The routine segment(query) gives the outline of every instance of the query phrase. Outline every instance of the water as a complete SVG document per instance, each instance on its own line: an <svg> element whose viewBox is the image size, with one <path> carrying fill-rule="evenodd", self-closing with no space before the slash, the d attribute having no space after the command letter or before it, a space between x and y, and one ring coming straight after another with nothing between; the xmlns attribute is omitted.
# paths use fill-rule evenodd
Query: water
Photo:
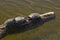
<svg viewBox="0 0 60 40"><path fill-rule="evenodd" d="M16 34L6 36L6 37L1 40L10 40L8 39L13 40L38 40L36 39L41 40L39 39L44 40L60 40L59 36L60 38L60 30L59 32L60 28L60 0L0 0L0 22L1 20L0 24L2 24L6 19L18 16L27 16L31 13L36 13L34 12L42 14L47 12L54 11L56 16L56 19L49 22L48 22L39 28L35 29L30 31L30 30L27 32L21 33L14 35ZM15 36L16 36L16 37L15 38Z"/></svg>
<svg viewBox="0 0 60 40"><path fill-rule="evenodd" d="M40 12L43 12L46 11L45 9L48 9L50 11L50 8L51 10L55 11L55 10L60 10L60 7L59 7L60 5L59 4L60 1L59 0L55 1L55 0L2 0L0 1L0 5L2 7L0 10L3 12L0 12L0 13L5 12L5 15L7 13L8 14L8 13L15 14L16 15L17 12L17 14L21 12L21 13L28 14L28 12L27 11L29 11L30 14L30 13L35 11L35 12L39 12L40 13ZM5 11L3 11L4 9ZM2 9L2 10L1 9ZM31 10L31 11L30 11ZM26 12L26 13L25 13Z"/></svg>

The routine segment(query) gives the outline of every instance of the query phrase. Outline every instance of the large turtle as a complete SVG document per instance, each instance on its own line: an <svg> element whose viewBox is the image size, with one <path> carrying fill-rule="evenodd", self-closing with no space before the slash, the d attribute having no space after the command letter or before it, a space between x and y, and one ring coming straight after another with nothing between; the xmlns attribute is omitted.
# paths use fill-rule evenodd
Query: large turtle
<svg viewBox="0 0 60 40"><path fill-rule="evenodd" d="M17 18L12 18L5 21L4 24L6 27L8 32L13 32L17 30L22 28L26 21L24 17L15 17Z"/></svg>

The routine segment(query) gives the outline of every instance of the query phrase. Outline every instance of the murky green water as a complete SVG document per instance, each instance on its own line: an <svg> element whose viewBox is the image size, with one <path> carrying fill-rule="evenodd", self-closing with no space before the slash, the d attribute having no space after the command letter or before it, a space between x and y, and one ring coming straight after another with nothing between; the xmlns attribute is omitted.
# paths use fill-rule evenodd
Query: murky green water
<svg viewBox="0 0 60 40"><path fill-rule="evenodd" d="M35 29L30 30L26 31L23 33L14 34L8 35L1 39L2 40L60 40L60 0L0 0L0 24L2 24L6 19L18 16L25 16L29 15L29 14L34 12L35 13L36 12L41 14L47 12L54 11L56 15L56 19L49 22L47 22L43 25Z"/></svg>

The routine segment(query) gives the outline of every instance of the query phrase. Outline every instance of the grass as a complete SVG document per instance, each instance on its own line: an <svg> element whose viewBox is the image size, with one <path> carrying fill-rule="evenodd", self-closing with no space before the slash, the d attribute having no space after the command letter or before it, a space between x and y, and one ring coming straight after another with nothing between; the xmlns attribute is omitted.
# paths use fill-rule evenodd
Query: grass
<svg viewBox="0 0 60 40"><path fill-rule="evenodd" d="M2 4L0 6L0 12L1 10L0 15L0 24L3 24L5 20L8 20L6 19L18 16L28 16L30 13L37 12L41 14L46 12L53 11L54 11L56 15L56 19L54 20L50 20L52 21L47 22L40 26L34 29L23 32L24 33L12 34L8 35L1 39L0 40L60 40L60 13L59 9L52 8L52 6L56 6L52 4L51 3L51 6L49 2L48 6L49 4L51 8L45 7L41 5L41 6L38 4L32 4L32 5L29 3L23 0L19 1L23 3L24 4L19 4L16 2L11 1L13 2L7 1L3 1L2 0ZM5 2L4 6L3 4ZM15 4L15 5L14 6L14 4Z"/></svg>

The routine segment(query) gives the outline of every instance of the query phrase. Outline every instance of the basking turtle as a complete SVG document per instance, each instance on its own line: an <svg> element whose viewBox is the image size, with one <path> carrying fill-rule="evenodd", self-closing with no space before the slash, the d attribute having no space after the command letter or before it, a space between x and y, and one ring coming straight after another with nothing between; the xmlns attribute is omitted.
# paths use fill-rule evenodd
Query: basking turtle
<svg viewBox="0 0 60 40"><path fill-rule="evenodd" d="M17 30L24 28L23 25L24 27L27 22L24 17L15 17L17 18L12 18L5 21L4 24L6 27L8 32L15 32Z"/></svg>
<svg viewBox="0 0 60 40"><path fill-rule="evenodd" d="M16 23L15 24L15 20L16 19L13 18L9 19L4 22L4 26L6 27L7 31L8 33L9 31L9 33L14 31L16 27L15 25Z"/></svg>
<svg viewBox="0 0 60 40"><path fill-rule="evenodd" d="M24 18L26 17L17 17L15 18L16 24L16 26L20 28L20 29L24 27L22 26L25 26L27 23L26 19Z"/></svg>
<svg viewBox="0 0 60 40"><path fill-rule="evenodd" d="M28 18L29 21L36 24L37 22L38 24L41 20L42 22L42 20L39 13L33 13L29 15Z"/></svg>

